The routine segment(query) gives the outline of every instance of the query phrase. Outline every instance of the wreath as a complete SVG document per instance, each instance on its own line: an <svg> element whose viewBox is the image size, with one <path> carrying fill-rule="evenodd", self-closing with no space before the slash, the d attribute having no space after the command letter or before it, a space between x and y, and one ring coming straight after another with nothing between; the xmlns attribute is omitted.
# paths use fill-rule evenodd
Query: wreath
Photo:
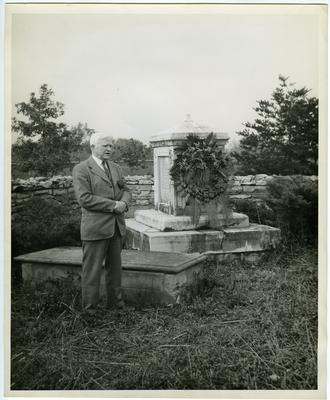
<svg viewBox="0 0 330 400"><path fill-rule="evenodd" d="M229 158L217 144L215 135L211 133L205 138L200 138L193 134L189 134L185 142L176 152L176 158L170 172L172 178L177 191L182 195L187 197L187 204L192 205L192 214L194 222L198 222L201 211L201 207L206 204L210 206L208 209L213 210L215 206L224 195L227 189L229 180L228 176Z"/></svg>

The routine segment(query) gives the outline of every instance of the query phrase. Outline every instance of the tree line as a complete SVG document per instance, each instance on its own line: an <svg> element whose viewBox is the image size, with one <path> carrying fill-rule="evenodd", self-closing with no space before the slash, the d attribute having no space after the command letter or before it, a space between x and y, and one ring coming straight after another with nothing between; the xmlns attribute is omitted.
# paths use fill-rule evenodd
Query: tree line
<svg viewBox="0 0 330 400"><path fill-rule="evenodd" d="M244 129L237 132L241 139L238 147L230 154L234 162L236 173L241 175L263 173L267 174L286 175L302 174L307 175L317 174L318 168L318 99L310 95L310 90L305 87L297 88L285 76L279 75L279 86L270 94L270 99L257 101L257 106L253 108L257 115L254 121L243 123ZM53 175L76 162L87 157L89 153L89 137L95 131L86 124L80 123L72 127L59 121L64 114L64 104L54 100L54 91L44 83L39 90L39 94L32 92L28 102L21 102L15 105L17 113L21 118L14 117L12 121L12 129L18 136L12 152L14 162L18 163L22 171L32 170L41 175ZM123 162L129 166L143 166L148 159L152 159L152 148L133 138L127 139L116 139L113 154L113 161Z"/></svg>

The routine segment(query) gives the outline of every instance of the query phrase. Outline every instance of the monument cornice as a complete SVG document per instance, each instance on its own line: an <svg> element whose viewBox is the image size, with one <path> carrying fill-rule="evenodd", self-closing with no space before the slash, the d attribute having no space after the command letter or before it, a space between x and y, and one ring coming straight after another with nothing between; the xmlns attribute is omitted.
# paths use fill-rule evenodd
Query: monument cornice
<svg viewBox="0 0 330 400"><path fill-rule="evenodd" d="M175 132L168 134L162 134L152 137L149 144L153 147L161 147L168 146L179 147L186 141L188 134L193 134L199 137L204 139L211 133L215 134L217 144L221 146L225 146L229 138L228 134L223 132L213 132Z"/></svg>
<svg viewBox="0 0 330 400"><path fill-rule="evenodd" d="M229 135L227 133L218 131L210 127L199 123L195 123L192 119L190 114L187 114L185 120L179 125L166 130L159 133L151 137L150 143L152 147L168 147L166 146L176 147L181 146L187 139L188 135L192 134L197 136L202 139L206 139L211 132L215 136L217 144L224 147L229 139Z"/></svg>

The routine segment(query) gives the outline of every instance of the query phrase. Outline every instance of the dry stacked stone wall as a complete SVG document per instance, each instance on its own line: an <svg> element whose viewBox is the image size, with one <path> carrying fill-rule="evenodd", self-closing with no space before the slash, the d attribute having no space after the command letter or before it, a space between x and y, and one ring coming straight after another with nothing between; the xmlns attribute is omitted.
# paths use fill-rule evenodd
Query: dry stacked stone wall
<svg viewBox="0 0 330 400"><path fill-rule="evenodd" d="M78 207L74 193L72 177L70 176L55 176L51 178L39 177L24 179L17 179L12 182L12 195L11 202L13 214L24 213L24 204L30 199L35 196L42 196L44 199L53 200L59 203L67 200L71 201L73 207ZM133 216L135 210L143 208L152 208L154 203L153 177L148 175L144 176L127 176L126 180L132 194L132 201L128 217Z"/></svg>
<svg viewBox="0 0 330 400"><path fill-rule="evenodd" d="M17 179L12 182L12 211L14 214L19 213L24 213L24 203L34 196L41 196L44 198L53 200L60 203L69 199L72 203L72 207L78 207L75 197L72 180L72 176L55 176L51 178L38 177L25 180ZM274 176L270 176L262 174L257 175L241 176L233 177L228 195L234 200L245 199L250 199L258 202L262 202L266 195L268 183L274 179ZM154 200L154 194L153 177L149 175L144 176L127 176L126 180L132 194L132 203L128 217L133 217L135 209L140 209L153 208ZM316 182L317 176L300 176L298 179ZM290 176L285 179L292 179ZM295 181L298 178L294 177Z"/></svg>
<svg viewBox="0 0 330 400"><path fill-rule="evenodd" d="M238 176L234 176L232 179L229 191L229 195L231 199L236 200L252 200L259 203L263 202L267 194L267 185L275 178L279 177L275 175L257 174L258 175ZM318 180L318 176L308 176L296 175L294 176L286 176L282 178L288 181L293 181L297 183L312 182L316 184Z"/></svg>

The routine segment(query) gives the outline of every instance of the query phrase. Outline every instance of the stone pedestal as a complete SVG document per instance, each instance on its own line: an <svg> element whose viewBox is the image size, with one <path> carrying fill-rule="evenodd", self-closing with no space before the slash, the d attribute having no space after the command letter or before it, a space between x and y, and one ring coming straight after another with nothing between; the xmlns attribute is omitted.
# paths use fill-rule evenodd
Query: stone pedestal
<svg viewBox="0 0 330 400"><path fill-rule="evenodd" d="M265 251L273 249L280 243L280 230L269 226L254 224L250 224L246 227L230 227L219 230L208 229L165 232L155 228L150 227L133 219L126 220L127 230L127 243L130 248L142 251L163 252L174 253L172 252L189 253L201 253L205 255L217 255L221 257L225 255L236 254L244 257L257 253L261 254Z"/></svg>
<svg viewBox="0 0 330 400"><path fill-rule="evenodd" d="M180 216L170 215L160 211L148 209L150 210L136 210L134 214L134 219L138 222L161 231L185 231L209 226L210 222L207 215L202 215L199 220L199 224L194 224L190 216ZM219 213L217 220L217 224L222 227L249 227L249 218L244 214L232 212L230 216L225 217L225 216Z"/></svg>
<svg viewBox="0 0 330 400"><path fill-rule="evenodd" d="M184 122L179 126L161 133L152 137L150 143L154 150L154 184L155 210L163 212L169 215L180 216L184 215L184 211L186 203L186 198L178 193L171 178L170 171L174 163L176 152L185 141L190 133L197 135L201 138L205 138L211 133L215 134L217 146L224 147L228 140L228 134L221 132L214 132L211 128L198 124L194 123L189 114L188 114Z"/></svg>

